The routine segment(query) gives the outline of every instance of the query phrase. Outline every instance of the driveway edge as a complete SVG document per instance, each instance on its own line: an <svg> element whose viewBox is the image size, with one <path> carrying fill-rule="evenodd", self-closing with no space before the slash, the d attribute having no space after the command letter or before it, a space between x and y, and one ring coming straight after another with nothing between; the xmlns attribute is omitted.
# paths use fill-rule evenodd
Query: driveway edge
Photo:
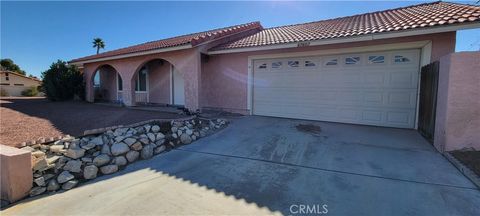
<svg viewBox="0 0 480 216"><path fill-rule="evenodd" d="M449 161L465 176L480 189L480 177L476 175L476 174L454 157L454 156L447 152L443 153L444 157Z"/></svg>

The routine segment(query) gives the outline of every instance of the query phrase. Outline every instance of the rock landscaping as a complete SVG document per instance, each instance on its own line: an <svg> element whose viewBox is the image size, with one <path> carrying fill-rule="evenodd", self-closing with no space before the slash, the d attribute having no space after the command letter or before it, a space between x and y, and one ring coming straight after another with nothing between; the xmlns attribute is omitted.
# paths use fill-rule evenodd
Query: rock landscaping
<svg viewBox="0 0 480 216"><path fill-rule="evenodd" d="M113 128L97 134L91 134L81 137L74 137L68 136L56 141L28 146L21 148L32 152L32 167L34 179L34 186L30 192L30 196L34 196L49 192L71 189L88 180L117 172L129 164L139 160L144 160L181 145L189 144L194 141L211 134L229 124L225 119L206 119L195 117L190 120L175 120L168 122L149 122L141 125Z"/></svg>

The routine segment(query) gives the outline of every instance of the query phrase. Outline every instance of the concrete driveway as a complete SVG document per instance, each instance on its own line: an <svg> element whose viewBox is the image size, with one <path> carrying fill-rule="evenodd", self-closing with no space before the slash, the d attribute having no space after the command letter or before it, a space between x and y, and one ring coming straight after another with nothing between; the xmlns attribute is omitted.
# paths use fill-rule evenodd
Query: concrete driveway
<svg viewBox="0 0 480 216"><path fill-rule="evenodd" d="M157 156L152 159L135 163L115 175L100 177L93 182L74 189L70 191L23 202L3 211L2 215L26 214L61 215L137 214L190 215L200 214L259 215L273 214L300 215L301 205L307 205L319 213L326 210L332 215L480 215L480 191L460 173L415 131L409 130L261 117L249 116L236 119L225 130L187 146Z"/></svg>

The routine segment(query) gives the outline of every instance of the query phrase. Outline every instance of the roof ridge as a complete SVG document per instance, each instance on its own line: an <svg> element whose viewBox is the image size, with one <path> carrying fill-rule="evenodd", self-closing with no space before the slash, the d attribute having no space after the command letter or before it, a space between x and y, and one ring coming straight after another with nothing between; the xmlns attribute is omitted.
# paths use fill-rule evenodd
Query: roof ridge
<svg viewBox="0 0 480 216"><path fill-rule="evenodd" d="M302 23L293 24L289 25L278 26L274 27L266 28L263 30L268 30L277 28L290 27L304 25L329 21L344 19L354 17L365 15L381 13L383 13L396 10L400 10L415 7L443 3L451 3L449 2L444 2L440 0L438 1L421 3L419 4L412 5L400 7L378 11L371 12L365 13L361 13L342 17L338 17L334 18L320 20ZM458 3L454 3L452 4L456 4ZM471 6L473 5L468 5Z"/></svg>
<svg viewBox="0 0 480 216"><path fill-rule="evenodd" d="M71 60L70 62L76 61L80 59L89 58L99 55L108 55L109 53L116 52L123 50L129 49L133 47L141 46L157 42L171 40L187 37L193 37L187 41L189 42L177 45L166 46L165 48L178 46L181 45L185 45L192 42L195 38L194 35L203 34L205 34L209 32L218 32L218 31L231 29L237 27L246 27L250 26L257 25L262 28L264 28L263 27L259 21L254 21L252 22L242 23L240 24L223 27L197 32L182 35L155 40L145 42L115 49L107 51L97 54L90 55L75 59Z"/></svg>

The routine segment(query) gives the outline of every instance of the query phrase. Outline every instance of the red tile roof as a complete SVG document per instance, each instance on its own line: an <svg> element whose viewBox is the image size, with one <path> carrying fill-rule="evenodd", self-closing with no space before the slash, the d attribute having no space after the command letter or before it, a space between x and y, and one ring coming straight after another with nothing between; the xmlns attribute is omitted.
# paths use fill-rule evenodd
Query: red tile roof
<svg viewBox="0 0 480 216"><path fill-rule="evenodd" d="M201 32L169 38L145 43L115 50L109 51L95 55L88 56L76 59L71 60L70 62L76 62L95 59L133 53L146 51L163 48L167 48L191 44L193 46L212 40L222 37L234 34L240 32L248 30L257 29L262 29L260 22L253 22L249 23L243 24L227 27Z"/></svg>
<svg viewBox="0 0 480 216"><path fill-rule="evenodd" d="M219 50L250 47L316 40L365 35L386 32L399 31L411 29L422 29L435 26L447 25L461 23L476 22L480 22L480 7L469 5L444 2L433 2L376 12L332 19L301 24L283 26L265 29L255 34L230 43L225 44L215 47L210 50Z"/></svg>

